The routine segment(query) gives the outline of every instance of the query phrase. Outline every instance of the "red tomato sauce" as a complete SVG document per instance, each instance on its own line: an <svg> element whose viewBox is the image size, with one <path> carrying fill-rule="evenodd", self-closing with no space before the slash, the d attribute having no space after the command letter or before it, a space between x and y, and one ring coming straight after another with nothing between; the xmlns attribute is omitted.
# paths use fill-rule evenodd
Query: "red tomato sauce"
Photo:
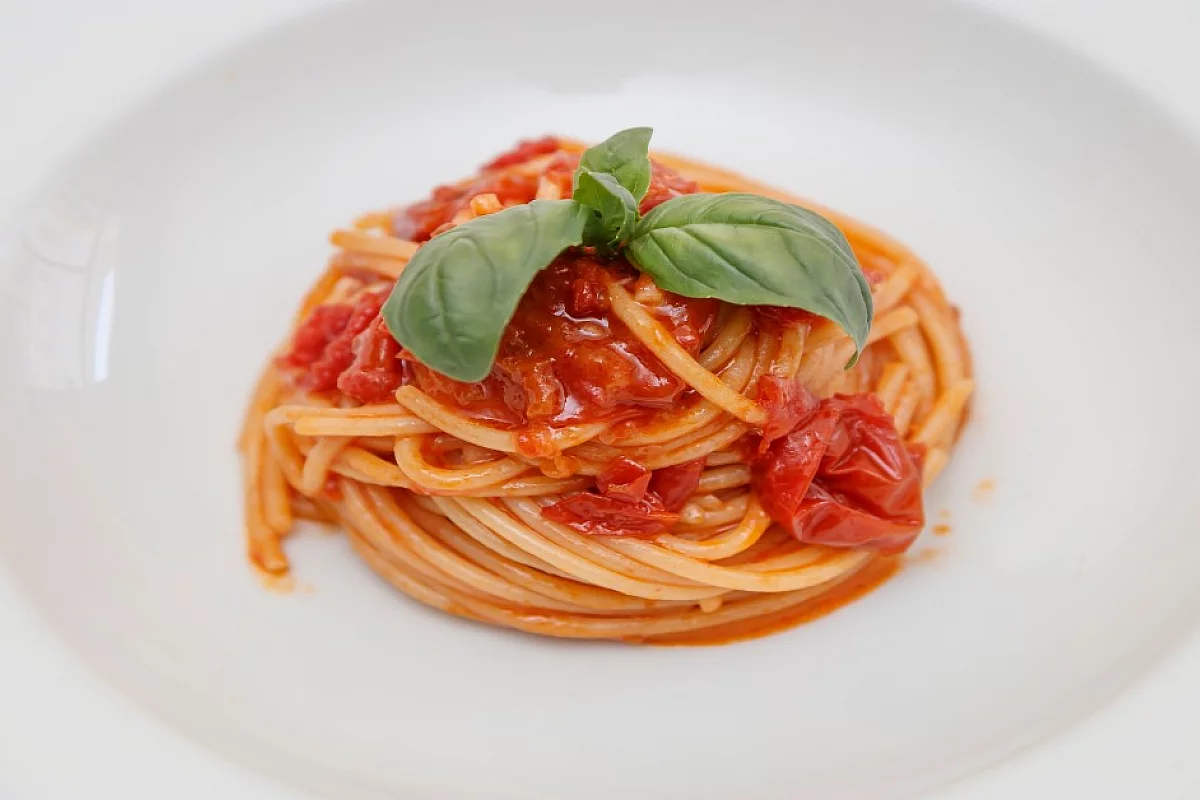
<svg viewBox="0 0 1200 800"><path fill-rule="evenodd" d="M604 262L574 250L564 254L534 279L504 334L494 368L484 380L472 384L453 380L425 366L400 348L377 315L388 290L375 290L362 294L354 304L337 303L319 306L297 329L290 349L277 363L291 373L296 386L307 391L323 392L335 389L361 403L386 402L400 385L411 384L473 418L511 429L536 424L553 426L618 417L671 405L687 388L610 311L601 276L632 278L635 271L623 260ZM662 302L650 310L680 344L694 355L712 330L719 302L689 299L662 292Z"/></svg>
<svg viewBox="0 0 1200 800"><path fill-rule="evenodd" d="M703 629L654 637L644 640L629 639L667 646L710 646L759 638L817 620L869 594L895 575L901 567L901 561L895 557L882 556L875 558L847 579L828 590L796 606L777 613L738 621Z"/></svg>
<svg viewBox="0 0 1200 800"><path fill-rule="evenodd" d="M680 510L696 490L704 464L704 458L653 471L623 456L612 463L597 478L596 492L586 491L566 497L542 510L545 517L585 533L603 535L628 535L652 537L669 531L678 520Z"/></svg>
<svg viewBox="0 0 1200 800"><path fill-rule="evenodd" d="M493 371L480 383L463 383L446 377L411 359L406 360L407 380L442 402L460 409L469 416L500 426L517 427L533 424L559 425L622 416L624 412L668 407L685 391L686 385L656 359L610 311L601 278L605 274L632 278L634 270L621 260L605 263L580 252L565 253L535 278L505 332ZM651 310L677 341L695 354L715 322L717 301L688 299L664 293L663 304Z"/></svg>

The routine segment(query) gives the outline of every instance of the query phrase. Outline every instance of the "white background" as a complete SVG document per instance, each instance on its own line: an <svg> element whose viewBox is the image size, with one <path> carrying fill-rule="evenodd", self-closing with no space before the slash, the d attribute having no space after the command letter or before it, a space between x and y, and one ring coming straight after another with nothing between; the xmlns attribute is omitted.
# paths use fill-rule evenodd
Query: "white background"
<svg viewBox="0 0 1200 800"><path fill-rule="evenodd" d="M0 218L46 171L99 128L176 75L230 43L249 37L274 23L325 4L322 0L215 0L202 3L157 0L0 0ZM67 650L41 628L0 564L0 795L2 799L99 797L272 799L296 796L215 758L150 721L72 660ZM1200 796L1200 765L1193 755L1200 737L1200 636L1153 673L1152 678L1076 729L1029 754L944 793L945 798L1077 797L1104 798L1179 798ZM1184 0L970 0L1030 24L1112 70L1154 98L1200 137L1200 52L1194 46L1200 30L1200 3Z"/></svg>

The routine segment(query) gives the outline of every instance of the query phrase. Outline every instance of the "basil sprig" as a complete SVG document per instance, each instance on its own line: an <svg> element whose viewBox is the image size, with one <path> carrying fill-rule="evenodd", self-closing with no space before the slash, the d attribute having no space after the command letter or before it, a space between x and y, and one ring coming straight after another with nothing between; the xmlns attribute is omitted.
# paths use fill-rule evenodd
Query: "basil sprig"
<svg viewBox="0 0 1200 800"><path fill-rule="evenodd" d="M687 297L715 298L738 305L772 305L799 308L833 321L855 341L856 357L866 342L873 314L871 292L846 238L832 223L810 210L757 195L737 193L684 195L668 200L641 217L637 206L647 193L653 173L648 153L651 128L630 128L583 152L573 179L573 200L533 201L462 223L423 244L409 261L382 310L384 320L396 340L428 367L462 382L483 380L492 369L502 336L533 277L567 248L585 246L604 256L621 255L667 290Z"/></svg>

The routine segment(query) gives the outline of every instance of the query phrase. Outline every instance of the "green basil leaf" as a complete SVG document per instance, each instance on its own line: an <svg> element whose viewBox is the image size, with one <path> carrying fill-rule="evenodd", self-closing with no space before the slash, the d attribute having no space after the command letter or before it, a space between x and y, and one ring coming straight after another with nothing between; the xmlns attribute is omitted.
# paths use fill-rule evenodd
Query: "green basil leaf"
<svg viewBox="0 0 1200 800"><path fill-rule="evenodd" d="M628 239L638 218L637 202L629 191L610 174L593 172L584 170L579 173L573 199L586 206L593 212L583 234L584 243L604 251L610 251Z"/></svg>
<svg viewBox="0 0 1200 800"><path fill-rule="evenodd" d="M664 289L687 297L711 297L741 305L774 305L799 308L834 321L853 339L859 352L865 344L874 312L870 288L844 235L830 221L806 209L753 194L687 194L658 205L640 221L625 253L631 261Z"/></svg>
<svg viewBox="0 0 1200 800"><path fill-rule="evenodd" d="M584 151L580 157L579 167L575 174L575 186L577 190L579 176L586 171L611 174L638 202L646 195L651 179L651 166L647 148L653 131L650 127L637 127L620 131L602 142Z"/></svg>
<svg viewBox="0 0 1200 800"><path fill-rule="evenodd" d="M503 333L534 276L566 248L581 245L583 228L591 213L586 208L570 200L534 201L468 221L437 236L419 248L406 266L381 311L386 324L395 339L425 365L452 378L470 383L484 379L493 365Z"/></svg>

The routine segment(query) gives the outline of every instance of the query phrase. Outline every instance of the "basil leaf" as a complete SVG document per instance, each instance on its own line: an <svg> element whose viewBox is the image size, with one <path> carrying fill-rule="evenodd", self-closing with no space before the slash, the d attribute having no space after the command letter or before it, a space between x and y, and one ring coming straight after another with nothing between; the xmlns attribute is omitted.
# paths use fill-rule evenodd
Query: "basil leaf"
<svg viewBox="0 0 1200 800"><path fill-rule="evenodd" d="M452 378L470 383L487 377L496 356L502 334L534 276L566 248L581 244L584 225L590 215L586 208L570 200L532 201L463 223L431 239L418 249L406 266L381 312L392 336L426 366Z"/></svg>
<svg viewBox="0 0 1200 800"><path fill-rule="evenodd" d="M651 179L651 166L647 148L653 131L650 127L637 127L620 131L602 142L584 151L580 157L579 167L575 174L575 186L577 190L579 177L585 171L611 174L639 203L647 192Z"/></svg>
<svg viewBox="0 0 1200 800"><path fill-rule="evenodd" d="M830 221L806 209L749 193L684 195L657 206L640 221L625 253L631 261L664 289L687 297L712 297L740 305L775 305L799 308L834 321L853 339L859 352L865 344L874 311L870 288L844 235Z"/></svg>
<svg viewBox="0 0 1200 800"><path fill-rule="evenodd" d="M608 252L628 239L638 218L637 202L629 191L610 174L593 172L584 170L579 173L573 199L586 206L593 212L583 234L584 243Z"/></svg>

